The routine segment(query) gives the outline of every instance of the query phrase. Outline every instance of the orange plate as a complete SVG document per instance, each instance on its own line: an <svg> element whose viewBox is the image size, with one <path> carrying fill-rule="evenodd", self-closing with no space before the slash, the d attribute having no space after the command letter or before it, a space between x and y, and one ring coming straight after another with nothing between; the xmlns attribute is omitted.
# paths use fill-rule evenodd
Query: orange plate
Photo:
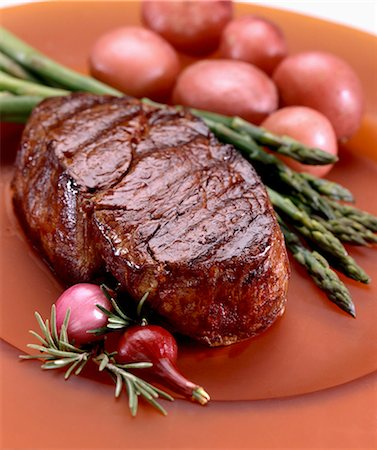
<svg viewBox="0 0 377 450"><path fill-rule="evenodd" d="M12 211L9 190L9 181L21 127L5 125L1 131L1 186L2 190L1 233L1 337L8 343L1 346L4 361L2 438L5 447L76 447L101 448L199 447L235 448L242 447L366 447L377 443L377 437L373 421L375 402L376 378L370 374L376 370L377 338L377 280L369 286L347 282L356 304L358 318L354 321L330 303L294 262L287 312L269 331L254 340L225 348L211 350L192 343L182 342L179 364L188 377L205 386L214 400L207 408L201 408L180 400L168 407L170 414L165 420L149 408L141 407L138 421L129 417L125 400L115 402L112 398L112 387L92 380L76 379L64 385L60 374L40 374L37 364L17 364L16 359L17 349L25 350L25 344L31 340L26 330L37 327L32 313L37 310L46 315L62 288L26 242ZM280 24L286 34L292 52L308 49L332 51L350 62L361 77L367 97L367 113L360 131L342 150L341 161L331 173L332 178L345 184L355 193L358 206L377 214L375 195L377 172L377 87L375 83L377 44L375 37L355 30L288 12L241 4L236 7L236 14L259 13ZM139 4L131 2L52 2L15 7L2 11L2 25L63 64L85 71L88 52L96 37L105 31L121 25L139 23ZM377 278L377 251L354 247L350 252L372 277ZM91 432L92 424L101 425Z"/></svg>

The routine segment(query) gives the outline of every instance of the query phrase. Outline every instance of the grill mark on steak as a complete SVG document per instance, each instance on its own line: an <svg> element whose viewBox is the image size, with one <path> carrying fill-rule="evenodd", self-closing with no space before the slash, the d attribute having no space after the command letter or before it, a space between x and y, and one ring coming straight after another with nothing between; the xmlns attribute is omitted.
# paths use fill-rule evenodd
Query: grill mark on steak
<svg viewBox="0 0 377 450"><path fill-rule="evenodd" d="M81 111L89 108L96 104L102 103L106 102L107 98L98 96L87 96L84 94L77 94L72 97L72 102L66 102L64 97L51 98L41 103L43 110L42 118L38 114L38 108L35 109L35 114L38 118L35 121L33 112L24 132L29 138L21 142L21 151L17 153L16 166L22 168L22 175L29 183L23 186L22 182L17 185L14 183L16 189L20 189L19 196L28 197L28 184L33 185L37 185L43 177L45 172L46 156L48 152L48 132L58 126L63 121L70 118L75 114ZM21 193L23 187L27 188ZM37 204L37 199L32 202ZM28 212L33 217L32 211Z"/></svg>
<svg viewBox="0 0 377 450"><path fill-rule="evenodd" d="M99 137L96 141L89 145L84 147L81 151L74 154L74 156L66 161L66 167L69 172L83 188L91 192L95 193L97 189L102 189L107 186L110 187L114 185L127 174L131 164L133 151L132 147L132 135L122 127L118 126L109 130ZM106 158L100 158L99 156L102 152L106 152Z"/></svg>
<svg viewBox="0 0 377 450"><path fill-rule="evenodd" d="M196 122L187 122L187 118L183 117L170 122L172 123L166 122L152 126L153 120L150 120L148 124L149 125L148 134L144 140L139 141L138 150L138 154L143 154L153 152L157 146L161 150L168 148L176 148L182 145L186 145L204 138L208 141L208 129L204 130L204 124L196 124ZM170 115L167 119L172 119ZM208 147L206 147L206 151L208 152Z"/></svg>
<svg viewBox="0 0 377 450"><path fill-rule="evenodd" d="M110 124L105 124L103 129L96 127L96 117L91 119L90 129L95 129L95 135L89 136L86 129L80 130L80 135L84 137L83 141L70 134L71 128L77 129L77 122L86 121L85 115L89 112L83 110L83 117L79 114L74 116L71 121L66 121L62 127L55 127L53 134L49 136L54 140L55 150L58 156L64 156L65 164L78 183L85 187L90 191L107 186L115 187L132 169L131 164L131 159L140 160L144 158L158 147L161 151L171 148L176 152L176 147L170 147L190 143L199 139L198 130L204 131L203 125L183 128L184 123L177 123L175 130L174 124L164 127L160 125L155 129L150 130L150 123L161 122L163 116L159 113L157 122L154 116L156 110L149 113L148 121L144 125L144 132L142 137L131 136L136 127L141 124L139 120L130 126L127 125L140 112L140 105L133 105L134 108L123 113L118 121L117 111L114 111L115 118L114 122L110 119ZM113 167L102 174L98 170L94 171L90 163L90 156L96 163L97 157L97 150L105 151L113 149L114 154L101 161L106 164L110 163ZM117 134L120 134L119 139L123 145L128 133L133 152L126 155L127 161L122 161L120 169L113 163L117 152L121 158L123 150L119 151L120 146L116 147ZM95 113L102 123L102 108L108 104L95 107ZM116 98L115 105L121 109L125 109L120 100ZM112 182L108 183L108 173L112 173ZM174 130L176 139L173 143L171 137ZM55 135L59 135L59 141L55 140ZM72 140L77 147L70 145ZM170 119L171 115L165 116ZM170 135L170 143L168 140Z"/></svg>
<svg viewBox="0 0 377 450"><path fill-rule="evenodd" d="M88 97L84 95L77 94L72 100L72 102L65 102L63 97L51 98L42 103L44 108L43 119L41 120L33 121L33 114L32 112L31 119L26 126L25 131L29 137L28 141L23 141L23 150L17 154L17 158L23 158L20 164L24 164L24 170L31 166L27 164L27 160L32 152L33 154L33 160L38 157L39 152L35 152L34 146L39 142L43 145L44 143L41 139L41 132L45 136L49 131L58 126L65 120L69 119L75 114L96 104L102 103L106 101L106 97Z"/></svg>
<svg viewBox="0 0 377 450"><path fill-rule="evenodd" d="M141 164L134 169L134 175L138 184L136 187L133 183L133 178L125 180L123 184L117 184L115 191L107 192L102 196L97 203L97 209L109 208L112 209L124 209L135 212L141 210L144 217L148 214L154 219L172 219L174 215L179 216L182 221L186 221L191 224L190 229L186 230L188 234L203 221L207 220L206 216L199 222L195 222L190 219L185 218L185 209L179 209L185 202L197 194L193 193L191 189L203 185L198 176L199 173L203 174L208 173L213 169L217 170L217 176L218 182L212 183L216 186L222 186L222 190L212 194L221 197L224 192L228 192L228 197L228 201L235 201L237 196L230 197L229 192L230 186L239 184L244 179L231 171L228 183L220 182L221 175L226 176L229 169L226 169L223 174L217 166L217 160L211 161L211 165L196 167L193 174L191 166L183 168L183 172L176 173L176 171L171 173L163 166L156 171L156 164L147 160L154 157L145 157L143 161L148 167L153 167L156 178L150 180L148 175L144 176L144 169ZM217 239L217 243L212 242L212 248L203 246L203 242L198 241L203 253L192 257L194 260L198 258L203 254L209 254L222 245L225 240L231 238L225 235L224 239ZM154 231L153 237L145 238L148 252L152 258L156 260L155 251L151 246L150 240L153 238L157 239L165 230L165 226L163 225ZM174 148L165 149L163 153L159 153L157 162L168 153L177 156L177 150ZM164 176L164 184L156 187L153 181L160 178L159 174L164 172L168 174ZM131 192L135 192L134 196L124 206L124 196ZM176 180L179 176L181 183L177 185L175 190L171 191L171 182ZM174 167L178 167L182 170L182 166L176 161L171 162L169 157L168 162ZM222 204L209 213L214 214L220 211L225 206ZM171 204L169 202L169 196L174 199L181 198L177 205L175 201ZM207 189L210 183L210 176L206 176L205 181ZM165 241L164 243L166 247L173 245L176 241L169 243ZM180 191L187 192L186 196L176 195ZM144 183L144 178L153 183L149 186ZM148 209L148 204L153 202L153 210ZM245 224L246 228L255 219L253 219ZM236 239L240 230L236 230L237 232L232 239ZM188 202L188 208L194 208L192 203ZM136 222L142 220L142 217L137 217ZM158 216L154 213L155 209L159 212ZM250 196L256 197L251 191ZM147 192L143 194L143 187ZM134 203L138 208L133 208ZM189 238L187 242L193 242ZM155 197L158 201L153 201ZM147 198L147 202L142 201ZM205 206L207 208L207 199ZM232 158L228 158L231 162ZM136 172L140 169L140 173Z"/></svg>
<svg viewBox="0 0 377 450"><path fill-rule="evenodd" d="M183 216L179 216L161 226L159 232L147 243L156 261L174 262L186 259L185 254L189 255L189 260L193 262L211 257L216 259L216 250L222 247L222 252L228 259L230 254L234 256L239 256L240 252L235 243L256 218L246 216L245 211L247 211L246 205L251 205L244 198L240 199L228 199L211 210L190 210ZM226 220L231 213L233 220L237 219L236 226L229 231L230 223ZM246 234L245 239L250 245L250 236ZM245 252L245 246L240 245L241 251ZM229 246L232 246L232 251L226 251Z"/></svg>
<svg viewBox="0 0 377 450"><path fill-rule="evenodd" d="M84 94L75 94L66 98L47 100L35 109L24 133L13 184L15 206L29 236L40 249L58 274L69 282L90 281L97 273L109 272L136 301L148 290L148 303L168 327L210 345L224 345L255 335L267 327L284 311L289 271L283 239L264 188L252 167L231 146L220 144L203 122L186 112L168 108L160 110L133 100Z"/></svg>
<svg viewBox="0 0 377 450"><path fill-rule="evenodd" d="M179 190L181 187L177 183L177 179L184 184L187 179L202 168L198 166L193 170L192 166L183 165L184 161L181 157L171 158L176 155L177 150L173 147L162 151L157 155L149 155L140 160L129 170L128 177L124 178L111 189L103 193L100 193L97 199L98 208L104 209L117 207L122 208L124 204L123 196L133 193L130 203L126 205L126 209L131 209L138 210L155 201L162 207L172 201L176 205L170 194L175 192L168 193L171 188ZM165 198L160 196L165 194Z"/></svg>
<svg viewBox="0 0 377 450"><path fill-rule="evenodd" d="M85 109L66 120L59 126L50 131L48 138L52 140L56 155L63 160L71 158L80 151L83 147L91 144L103 134L109 131L126 120L140 113L140 105L125 105L123 98L113 98L107 103L96 105L89 109Z"/></svg>

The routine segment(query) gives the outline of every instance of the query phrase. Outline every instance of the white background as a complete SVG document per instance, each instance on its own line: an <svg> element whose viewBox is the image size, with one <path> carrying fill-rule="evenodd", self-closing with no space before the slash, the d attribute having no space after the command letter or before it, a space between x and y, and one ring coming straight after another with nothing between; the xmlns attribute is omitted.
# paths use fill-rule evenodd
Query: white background
<svg viewBox="0 0 377 450"><path fill-rule="evenodd" d="M260 1L250 0L246 3L258 3L267 6L291 10L305 14L326 19L335 22L354 27L377 35L377 0L295 0L258 0ZM0 0L0 7L6 7L36 0Z"/></svg>

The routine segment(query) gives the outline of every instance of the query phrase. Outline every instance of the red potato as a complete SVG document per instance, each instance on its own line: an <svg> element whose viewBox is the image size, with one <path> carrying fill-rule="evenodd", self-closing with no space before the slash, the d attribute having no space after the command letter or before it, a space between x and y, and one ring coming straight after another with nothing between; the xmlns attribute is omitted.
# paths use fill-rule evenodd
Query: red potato
<svg viewBox="0 0 377 450"><path fill-rule="evenodd" d="M132 96L139 97L146 96L159 101L169 95L180 69L178 57L173 47L158 35L144 28L131 26L116 29L100 37L96 42L90 52L89 61L91 74L96 78Z"/></svg>
<svg viewBox="0 0 377 450"><path fill-rule="evenodd" d="M270 75L281 61L287 56L288 50L284 35L281 29L273 23L263 18L251 15L235 19L228 23L223 32L220 45L220 53L222 57L232 59L241 60L255 65L265 72Z"/></svg>
<svg viewBox="0 0 377 450"><path fill-rule="evenodd" d="M280 109L271 114L267 119L263 121L262 126L272 132L281 136L286 135L310 147L319 148L333 155L337 155L338 152L336 136L332 126L328 119L322 114L315 110L305 107L293 106ZM306 165L300 163L290 158L280 155L277 156L293 169L299 172L306 172L319 177L325 176L331 169L333 165L316 166Z"/></svg>
<svg viewBox="0 0 377 450"><path fill-rule="evenodd" d="M173 92L173 103L228 115L237 115L251 122L257 124L278 107L278 95L274 83L261 71L257 68L244 62L227 60L202 60L188 67L180 74Z"/></svg>
<svg viewBox="0 0 377 450"><path fill-rule="evenodd" d="M300 53L286 58L278 67L275 72L273 78L279 90L283 105L297 105L308 106L321 112L328 118L333 126L338 139L346 139L352 136L359 128L364 108L364 98L361 84L359 79L351 67L343 60L329 53L314 51Z"/></svg>
<svg viewBox="0 0 377 450"><path fill-rule="evenodd" d="M233 11L233 6L231 1L205 0L187 1L178 0L174 1L143 1L142 6L142 17L144 24L162 36L176 48L179 50L189 54L200 55L205 55L215 50L218 46L222 30L232 17Z"/></svg>

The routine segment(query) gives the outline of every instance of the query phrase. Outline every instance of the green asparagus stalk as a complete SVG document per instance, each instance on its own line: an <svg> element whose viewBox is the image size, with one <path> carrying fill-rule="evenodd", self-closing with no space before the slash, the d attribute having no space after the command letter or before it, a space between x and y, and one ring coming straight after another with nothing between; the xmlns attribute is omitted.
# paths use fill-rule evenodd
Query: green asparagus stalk
<svg viewBox="0 0 377 450"><path fill-rule="evenodd" d="M22 79L27 81L38 82L38 79L31 74L27 71L21 66L2 52L0 52L0 70L8 74L17 78Z"/></svg>
<svg viewBox="0 0 377 450"><path fill-rule="evenodd" d="M4 72L0 71L0 90L8 91L17 95L35 96L44 97L60 96L69 94L69 91L61 89L53 88L32 82L18 79L9 75Z"/></svg>
<svg viewBox="0 0 377 450"><path fill-rule="evenodd" d="M334 201L329 201L329 202L335 213L336 217L346 217L354 221L359 223L368 229L374 232L377 232L377 217L367 212L361 210L355 207L348 205L341 204Z"/></svg>
<svg viewBox="0 0 377 450"><path fill-rule="evenodd" d="M322 218L314 217L318 221L343 242L349 243L354 245L358 245L367 246L371 243L377 243L377 236L372 232L359 223L353 220L346 217L340 217L333 220L323 220Z"/></svg>
<svg viewBox="0 0 377 450"><path fill-rule="evenodd" d="M308 181L312 188L316 190L319 193L325 196L335 200L340 200L348 202L353 202L354 200L353 194L347 189L341 185L337 183L330 181L326 179L316 177L308 173L301 173L301 176L307 181Z"/></svg>
<svg viewBox="0 0 377 450"><path fill-rule="evenodd" d="M203 119L203 120L207 119L209 121L225 125L226 127L230 128L232 127L233 117L223 115L216 113L215 113L208 111L201 110L193 108L190 108L190 112L194 115Z"/></svg>
<svg viewBox="0 0 377 450"><path fill-rule="evenodd" d="M338 220L344 224L344 226L348 226L357 232L360 233L363 238L366 242L370 244L374 244L377 243L377 235L369 229L365 227L360 223L356 221L349 217L342 217Z"/></svg>
<svg viewBox="0 0 377 450"><path fill-rule="evenodd" d="M238 131L245 133L251 137L260 145L265 145L276 152L308 165L322 165L335 163L338 159L335 155L332 155L318 148L309 148L301 143L287 136L278 136L271 133L267 130L261 127L256 126L236 116L232 121L231 128Z"/></svg>
<svg viewBox="0 0 377 450"><path fill-rule="evenodd" d="M0 51L2 52L22 66L30 71L56 83L64 88L75 91L91 92L101 94L107 94L119 96L123 94L117 90L98 81L90 77L82 75L54 61L30 46L26 44L4 28L0 28Z"/></svg>
<svg viewBox="0 0 377 450"><path fill-rule="evenodd" d="M0 116L3 121L13 121L10 119L14 119L18 118L20 122L24 121L25 122L35 106L41 101L42 101L44 97L32 96L24 96L6 95L4 96L0 96Z"/></svg>
<svg viewBox="0 0 377 450"><path fill-rule="evenodd" d="M377 236L369 229L365 227L365 226L349 217L340 214L334 219L324 219L321 217L317 216L311 207L310 203L307 202L305 198L295 195L287 197L301 210L312 217L319 222L338 238L340 241L356 245L362 245L366 246L377 242Z"/></svg>
<svg viewBox="0 0 377 450"><path fill-rule="evenodd" d="M256 144L254 140L249 136L240 133L227 127L222 123L216 122L204 117L203 120L215 135L221 140L232 144L244 154L250 161L261 163L266 171L273 174L284 184L291 190L303 196L311 204L313 209L330 219L335 217L331 207L310 185L306 180L302 178L300 174L292 170L277 158L273 155L266 152Z"/></svg>
<svg viewBox="0 0 377 450"><path fill-rule="evenodd" d="M353 245L368 246L368 242L364 239L363 235L358 232L356 232L353 228L348 226L341 221L336 219L327 221L320 218L316 216L315 219L319 222L329 231L335 236L342 242L348 243Z"/></svg>
<svg viewBox="0 0 377 450"><path fill-rule="evenodd" d="M323 165L335 163L338 159L335 155L331 155L319 148L311 148L287 136L278 136L261 127L254 125L239 117L231 117L196 109L191 109L192 113L204 119L211 120L215 122L220 123L234 130L245 134L251 137L259 145L266 145L269 149L308 165Z"/></svg>
<svg viewBox="0 0 377 450"><path fill-rule="evenodd" d="M289 217L292 224L300 233L319 247L334 260L334 264L346 275L351 278L366 284L370 282L370 278L348 253L339 240L320 223L301 210L289 199L284 197L272 189L267 188L269 196L274 207Z"/></svg>
<svg viewBox="0 0 377 450"><path fill-rule="evenodd" d="M326 259L316 251L311 251L303 246L297 235L289 229L282 219L278 215L278 221L284 236L286 244L293 256L307 271L317 286L326 293L327 297L335 304L350 315L356 318L355 308L350 293L344 284L330 267Z"/></svg>

